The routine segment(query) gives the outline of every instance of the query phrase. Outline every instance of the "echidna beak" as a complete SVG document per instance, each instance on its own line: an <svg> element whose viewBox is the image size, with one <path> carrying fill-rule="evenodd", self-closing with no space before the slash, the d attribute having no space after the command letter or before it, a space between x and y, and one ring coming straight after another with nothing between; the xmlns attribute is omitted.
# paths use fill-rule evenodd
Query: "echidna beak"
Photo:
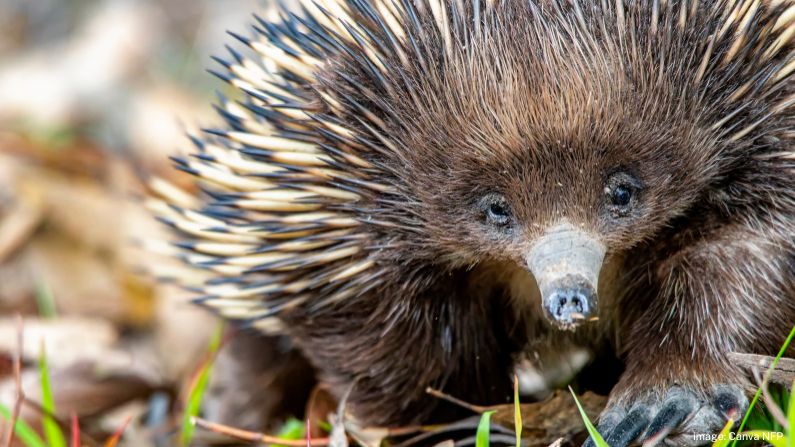
<svg viewBox="0 0 795 447"><path fill-rule="evenodd" d="M533 246L526 257L527 264L534 276L539 287L546 316L555 325L562 329L573 329L597 313L597 302L598 279L605 255L605 246L587 233L566 223L557 225L547 230L544 234Z"/></svg>

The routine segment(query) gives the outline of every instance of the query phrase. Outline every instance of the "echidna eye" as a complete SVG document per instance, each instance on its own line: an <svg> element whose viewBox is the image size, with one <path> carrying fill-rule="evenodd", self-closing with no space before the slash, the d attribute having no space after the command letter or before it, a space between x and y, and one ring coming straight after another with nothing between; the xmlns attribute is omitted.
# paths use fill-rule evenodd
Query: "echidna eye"
<svg viewBox="0 0 795 447"><path fill-rule="evenodd" d="M637 207L638 197L643 188L640 180L635 176L625 170L618 170L611 175L607 179L604 192L608 208L613 215L617 217L625 216L631 213L631 208Z"/></svg>
<svg viewBox="0 0 795 447"><path fill-rule="evenodd" d="M612 204L616 206L623 207L627 206L630 203L632 196L631 188L625 185L618 185L611 191L610 197Z"/></svg>
<svg viewBox="0 0 795 447"><path fill-rule="evenodd" d="M485 215L487 222L496 226L505 226L511 221L511 210L509 205L503 197L499 195L490 195L483 198L481 202L481 208Z"/></svg>

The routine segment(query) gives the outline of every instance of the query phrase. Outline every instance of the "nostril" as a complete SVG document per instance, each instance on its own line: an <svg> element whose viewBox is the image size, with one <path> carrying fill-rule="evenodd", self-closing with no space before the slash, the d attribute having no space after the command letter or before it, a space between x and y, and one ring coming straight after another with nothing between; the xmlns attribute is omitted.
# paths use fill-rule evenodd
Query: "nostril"
<svg viewBox="0 0 795 447"><path fill-rule="evenodd" d="M594 312L596 307L596 293L593 287L582 277L575 275L567 275L550 283L542 289L543 299L543 305L546 311L546 315L554 321L561 323L568 329L589 318Z"/></svg>

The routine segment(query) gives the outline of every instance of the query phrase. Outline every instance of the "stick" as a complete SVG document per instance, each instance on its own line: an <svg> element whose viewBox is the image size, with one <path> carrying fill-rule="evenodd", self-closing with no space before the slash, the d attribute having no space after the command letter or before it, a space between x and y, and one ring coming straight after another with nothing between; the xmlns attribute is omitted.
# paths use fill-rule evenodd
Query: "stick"
<svg viewBox="0 0 795 447"><path fill-rule="evenodd" d="M776 357L762 355L731 352L729 356L732 362L753 373L754 370L765 370L769 368ZM774 370L772 368L769 380L773 382L790 388L795 378L795 359L781 357Z"/></svg>
<svg viewBox="0 0 795 447"><path fill-rule="evenodd" d="M321 438L308 440L296 440L284 439L255 432L248 431L219 424L204 420L200 418L195 417L191 419L195 425L203 429L245 441L269 444L279 444L292 447L305 447L308 445L311 447L324 447L330 444L329 438Z"/></svg>
<svg viewBox="0 0 795 447"><path fill-rule="evenodd" d="M492 409L492 408L483 406L471 404L441 391L430 387L426 387L426 393L431 395L437 398L447 401L458 406L471 411L475 413L481 414Z"/></svg>

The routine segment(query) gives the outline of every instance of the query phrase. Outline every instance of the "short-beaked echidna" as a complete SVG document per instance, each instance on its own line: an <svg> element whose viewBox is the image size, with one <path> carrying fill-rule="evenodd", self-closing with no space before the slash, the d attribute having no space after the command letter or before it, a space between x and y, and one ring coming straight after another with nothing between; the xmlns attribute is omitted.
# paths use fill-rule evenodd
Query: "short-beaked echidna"
<svg viewBox="0 0 795 447"><path fill-rule="evenodd" d="M197 300L225 317L244 320L260 330L288 334L338 395L350 390L347 407L366 424L400 424L427 421L438 402L424 392L429 385L479 404L509 399L513 363L524 357L535 359L564 346L613 347L627 366L599 423L612 446L660 436L685 445L708 442L692 434L720 429L728 416L744 411L746 380L726 356L731 351L774 353L795 320L795 91L793 87L795 8L786 0L303 0L290 10L283 8L256 20L251 37L234 35L248 48L231 49L219 76L240 91L239 100L222 100L217 109L226 124L194 138L197 149L190 157L176 158L177 167L194 175L203 193L195 198L160 185L163 201L151 203L161 217L182 236L175 251L188 263L217 276L192 288L202 295Z"/></svg>

